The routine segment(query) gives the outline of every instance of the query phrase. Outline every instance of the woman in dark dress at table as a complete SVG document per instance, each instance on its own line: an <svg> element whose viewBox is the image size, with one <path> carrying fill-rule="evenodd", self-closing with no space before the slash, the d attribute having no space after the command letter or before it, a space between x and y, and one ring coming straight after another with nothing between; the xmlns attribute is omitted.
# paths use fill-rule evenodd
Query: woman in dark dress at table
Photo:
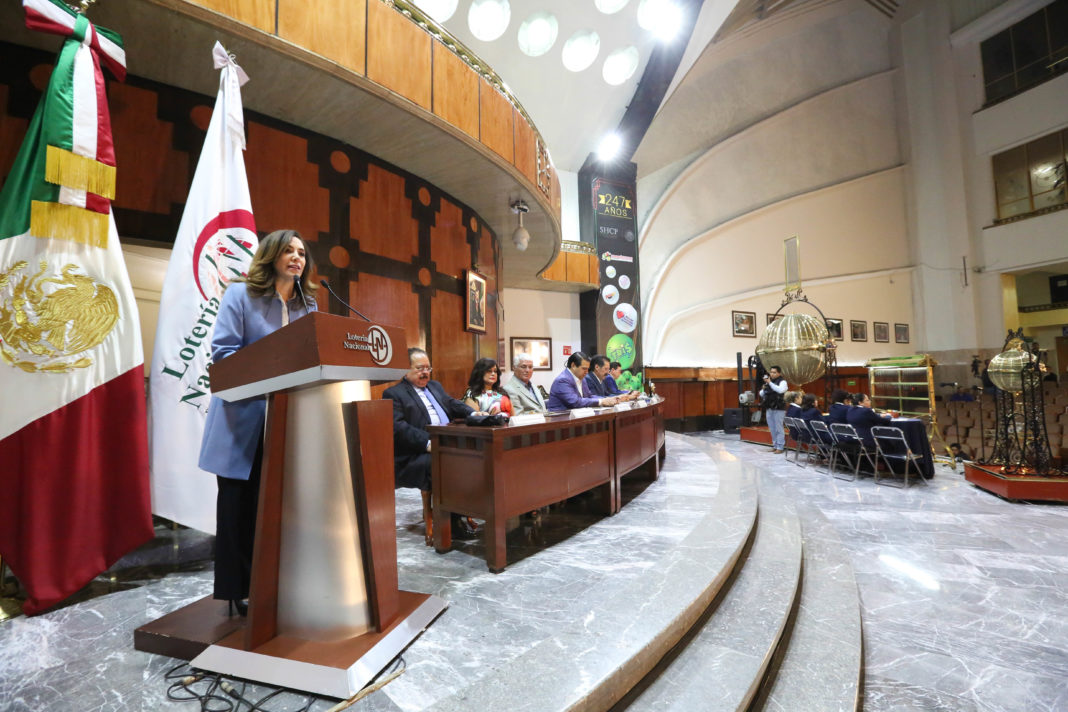
<svg viewBox="0 0 1068 712"><path fill-rule="evenodd" d="M785 417L801 417L801 408L798 404L801 400L801 393L797 391L787 391L784 395L784 402L786 405Z"/></svg>
<svg viewBox="0 0 1068 712"><path fill-rule="evenodd" d="M799 417L805 421L820 420L822 421L823 417L822 413L818 406L818 398L813 394L805 394L801 401Z"/></svg>
<svg viewBox="0 0 1068 712"><path fill-rule="evenodd" d="M199 460L199 468L217 475L218 482L214 598L230 601L240 614L245 615L249 591L267 399L261 396L228 403L214 396L210 402ZM317 286L312 279L314 265L299 234L291 229L271 232L260 243L250 264L247 277L233 280L224 293L211 342L213 362L218 361L316 309L314 294Z"/></svg>

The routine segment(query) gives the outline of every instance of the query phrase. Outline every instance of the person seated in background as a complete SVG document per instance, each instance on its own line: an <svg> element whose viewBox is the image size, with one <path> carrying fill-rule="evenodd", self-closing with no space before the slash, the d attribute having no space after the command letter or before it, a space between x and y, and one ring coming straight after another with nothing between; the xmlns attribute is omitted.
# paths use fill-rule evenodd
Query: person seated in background
<svg viewBox="0 0 1068 712"><path fill-rule="evenodd" d="M383 397L393 400L394 468L395 488L416 488L421 491L425 526L425 544L432 545L431 470L431 440L426 428L432 425L446 425L454 418L464 418L475 410L447 394L440 383L429 378L432 371L428 355L423 349L409 348L410 369L401 381L384 391ZM481 531L471 520L454 515L452 519L452 533L457 539L474 538Z"/></svg>
<svg viewBox="0 0 1068 712"><path fill-rule="evenodd" d="M513 415L520 415L526 413L543 413L547 410L545 400L539 389L531 383L534 366L532 357L525 353L516 353L513 358L513 377L503 386L502 391L510 398Z"/></svg>
<svg viewBox="0 0 1068 712"><path fill-rule="evenodd" d="M818 398L813 394L805 394L801 400L799 417L805 421L822 420L823 416L818 404Z"/></svg>
<svg viewBox="0 0 1068 712"><path fill-rule="evenodd" d="M595 355L590 362L590 370L583 380L585 385L591 397L603 397L616 396L621 401L632 400L637 397L638 393L622 392L616 387L613 378L612 385L612 390L609 390L609 382L610 362L605 355Z"/></svg>
<svg viewBox="0 0 1068 712"><path fill-rule="evenodd" d="M973 458L965 451L964 451L960 443L950 443L950 452L955 461L962 462L967 460L969 461Z"/></svg>
<svg viewBox="0 0 1068 712"><path fill-rule="evenodd" d="M824 416L824 421L828 426L834 423L847 423L847 415L852 405L845 402L850 398L850 394L844 389L837 389L832 392L831 399L832 403L826 416Z"/></svg>
<svg viewBox="0 0 1068 712"><path fill-rule="evenodd" d="M473 368L468 381L468 387L463 397L463 402L474 410L494 414L503 413L512 415L512 407L510 398L502 393L498 388L500 373L498 365L494 359L482 358L477 361Z"/></svg>
<svg viewBox="0 0 1068 712"><path fill-rule="evenodd" d="M799 404L803 395L798 391L794 391L790 390L785 393L783 399L786 406L785 417L800 417L802 410Z"/></svg>
<svg viewBox="0 0 1068 712"><path fill-rule="evenodd" d="M567 410L584 407L613 406L618 402L618 397L591 397L583 382L589 370L590 359L583 352L579 351L570 355L566 363L566 367L553 381L546 405L549 411Z"/></svg>
<svg viewBox="0 0 1068 712"><path fill-rule="evenodd" d="M963 387L957 387L954 393L949 397L948 401L967 402L971 402L975 400L973 395L968 390Z"/></svg>
<svg viewBox="0 0 1068 712"><path fill-rule="evenodd" d="M630 393L631 391L618 388L617 379L622 375L622 365L617 361L611 361L609 367L609 371L605 378L605 384L608 395L621 395Z"/></svg>
<svg viewBox="0 0 1068 712"><path fill-rule="evenodd" d="M867 447L875 448L875 441L870 431L873 426L889 426L892 418L891 414L882 415L875 413L868 395L863 393L858 393L853 396L856 406L848 411L847 418L847 423L853 426L857 434Z"/></svg>

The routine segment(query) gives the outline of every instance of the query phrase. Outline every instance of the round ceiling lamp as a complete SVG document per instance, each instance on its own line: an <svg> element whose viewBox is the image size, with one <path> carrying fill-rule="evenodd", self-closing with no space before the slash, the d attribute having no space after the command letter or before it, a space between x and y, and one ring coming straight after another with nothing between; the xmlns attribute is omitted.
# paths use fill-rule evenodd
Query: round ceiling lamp
<svg viewBox="0 0 1068 712"><path fill-rule="evenodd" d="M458 6L458 0L415 0L414 4L422 10L436 22L442 24L453 16Z"/></svg>
<svg viewBox="0 0 1068 712"><path fill-rule="evenodd" d="M550 13L542 11L530 15L521 25L518 31L518 44L521 51L531 57L538 57L549 51L556 41L558 34L558 22L556 17Z"/></svg>
<svg viewBox="0 0 1068 712"><path fill-rule="evenodd" d="M474 0L469 8L468 17L469 29L477 39L488 42L498 39L506 30L510 21L510 6L508 0Z"/></svg>
<svg viewBox="0 0 1068 712"><path fill-rule="evenodd" d="M563 48L562 59L564 66L572 72L581 72L590 66L595 60L599 52L600 44L600 37L594 30L579 30L568 39Z"/></svg>
<svg viewBox="0 0 1068 712"><path fill-rule="evenodd" d="M598 158L603 162L608 162L615 158L618 154L622 147L622 139L618 133L612 133L604 137L598 146L597 151Z"/></svg>
<svg viewBox="0 0 1068 712"><path fill-rule="evenodd" d="M636 47L630 46L612 52L605 60L602 70L602 75L605 82L613 86L618 86L630 78L637 69L640 55Z"/></svg>
<svg viewBox="0 0 1068 712"><path fill-rule="evenodd" d="M671 0L641 0L638 8L637 19L639 26L652 33L660 40L667 41L675 37L682 25L682 10Z"/></svg>
<svg viewBox="0 0 1068 712"><path fill-rule="evenodd" d="M598 10L604 14L614 14L620 10L628 4L629 0L595 0L595 5Z"/></svg>

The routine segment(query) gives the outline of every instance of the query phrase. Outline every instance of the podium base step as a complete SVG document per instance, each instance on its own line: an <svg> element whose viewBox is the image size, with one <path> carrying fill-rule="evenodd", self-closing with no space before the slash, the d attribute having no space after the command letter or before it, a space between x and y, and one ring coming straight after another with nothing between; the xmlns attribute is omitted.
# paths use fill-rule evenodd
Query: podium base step
<svg viewBox="0 0 1068 712"><path fill-rule="evenodd" d="M325 643L280 635L253 650L243 650L244 631L237 630L207 646L190 662L193 667L239 678L341 699L350 698L364 687L419 635L448 606L441 598L431 595L400 591L400 611L392 624L381 632L365 634L341 641Z"/></svg>
<svg viewBox="0 0 1068 712"><path fill-rule="evenodd" d="M237 631L243 631L248 619L237 615L230 616L228 612L228 602L214 599L207 596L138 628L134 632L134 646L136 650L186 660L191 660L213 644Z"/></svg>

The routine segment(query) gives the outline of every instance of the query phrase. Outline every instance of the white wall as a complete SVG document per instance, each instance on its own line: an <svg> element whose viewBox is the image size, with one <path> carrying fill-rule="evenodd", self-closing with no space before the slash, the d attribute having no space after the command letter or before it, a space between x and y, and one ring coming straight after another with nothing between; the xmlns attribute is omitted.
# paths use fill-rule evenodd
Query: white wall
<svg viewBox="0 0 1068 712"><path fill-rule="evenodd" d="M123 244L123 254L138 308L145 362L145 376L148 377L152 357L162 289L167 267L171 254L171 249Z"/></svg>
<svg viewBox="0 0 1068 712"><path fill-rule="evenodd" d="M564 346L570 346L573 352L581 349L579 298L577 294L506 288L500 291L504 306L504 317L500 332L505 341L507 364L500 364L508 373L503 382L511 378L511 337L548 337L552 339L552 371L535 371L531 381L548 389L554 378L564 367L567 357L563 353Z"/></svg>
<svg viewBox="0 0 1068 712"><path fill-rule="evenodd" d="M558 175L561 191L561 214L560 218L562 239L568 241L580 241L578 194L577 173L560 170Z"/></svg>

